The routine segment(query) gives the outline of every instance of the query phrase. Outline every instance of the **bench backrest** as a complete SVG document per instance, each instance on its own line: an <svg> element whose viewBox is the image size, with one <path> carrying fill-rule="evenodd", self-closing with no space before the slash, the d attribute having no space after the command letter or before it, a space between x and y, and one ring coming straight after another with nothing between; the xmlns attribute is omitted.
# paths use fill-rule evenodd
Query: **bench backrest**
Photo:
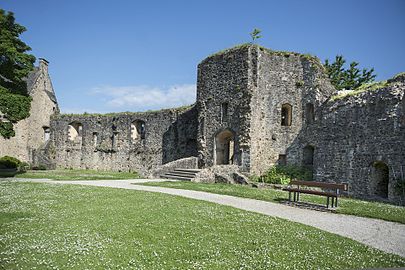
<svg viewBox="0 0 405 270"><path fill-rule="evenodd" d="M348 184L346 183L335 183L319 182L311 181L295 180L291 180L289 184L292 185L306 186L313 187L317 187L321 188L337 190L348 191Z"/></svg>

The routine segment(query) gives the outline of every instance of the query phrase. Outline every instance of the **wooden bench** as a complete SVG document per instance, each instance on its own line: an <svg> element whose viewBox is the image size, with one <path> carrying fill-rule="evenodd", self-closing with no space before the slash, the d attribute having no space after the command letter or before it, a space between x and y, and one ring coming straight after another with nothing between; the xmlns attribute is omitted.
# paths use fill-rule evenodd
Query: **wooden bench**
<svg viewBox="0 0 405 270"><path fill-rule="evenodd" d="M291 201L291 193L293 193L293 201L298 202L300 198L300 193L316 195L327 197L326 207L329 208L329 202L331 197L331 203L332 207L338 207L338 198L342 191L348 191L348 183L332 183L309 181L297 180L293 180L289 182L289 186L282 189L289 192L289 201ZM308 187L317 188L321 190L308 189Z"/></svg>

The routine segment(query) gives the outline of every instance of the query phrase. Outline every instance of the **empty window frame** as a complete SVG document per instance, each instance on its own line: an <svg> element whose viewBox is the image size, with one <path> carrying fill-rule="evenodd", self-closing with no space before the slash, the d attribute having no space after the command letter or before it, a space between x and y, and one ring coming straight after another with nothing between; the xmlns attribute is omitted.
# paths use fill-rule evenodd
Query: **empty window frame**
<svg viewBox="0 0 405 270"><path fill-rule="evenodd" d="M131 123L131 139L134 141L141 140L145 139L145 122L141 120L136 120Z"/></svg>
<svg viewBox="0 0 405 270"><path fill-rule="evenodd" d="M98 142L98 133L97 132L93 132L93 146L96 147Z"/></svg>
<svg viewBox="0 0 405 270"><path fill-rule="evenodd" d="M287 104L283 104L281 110L281 125L284 126L291 126L292 120L292 107L290 104L286 103Z"/></svg>
<svg viewBox="0 0 405 270"><path fill-rule="evenodd" d="M74 141L76 138L80 138L82 135L82 131L83 127L81 123L77 122L73 122L68 125L68 138L70 141Z"/></svg>
<svg viewBox="0 0 405 270"><path fill-rule="evenodd" d="M43 127L44 141L45 142L47 142L50 138L50 128L45 126Z"/></svg>

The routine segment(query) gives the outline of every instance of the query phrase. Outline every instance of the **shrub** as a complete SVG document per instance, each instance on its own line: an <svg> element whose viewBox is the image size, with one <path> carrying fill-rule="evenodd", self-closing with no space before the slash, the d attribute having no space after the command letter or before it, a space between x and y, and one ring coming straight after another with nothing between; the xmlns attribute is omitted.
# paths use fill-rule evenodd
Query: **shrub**
<svg viewBox="0 0 405 270"><path fill-rule="evenodd" d="M5 156L1 158L0 159L0 168L3 169L16 169L20 167L21 162L19 159L9 156Z"/></svg>
<svg viewBox="0 0 405 270"><path fill-rule="evenodd" d="M19 172L25 172L30 169L30 165L26 162L21 162L18 168Z"/></svg>
<svg viewBox="0 0 405 270"><path fill-rule="evenodd" d="M280 165L273 166L260 177L264 182L274 184L287 184L293 179L308 180L312 180L312 174L311 170L307 169L307 168L294 165L288 165L284 166Z"/></svg>
<svg viewBox="0 0 405 270"><path fill-rule="evenodd" d="M34 166L33 165L32 170L46 170L46 166L42 164L38 164L40 165Z"/></svg>

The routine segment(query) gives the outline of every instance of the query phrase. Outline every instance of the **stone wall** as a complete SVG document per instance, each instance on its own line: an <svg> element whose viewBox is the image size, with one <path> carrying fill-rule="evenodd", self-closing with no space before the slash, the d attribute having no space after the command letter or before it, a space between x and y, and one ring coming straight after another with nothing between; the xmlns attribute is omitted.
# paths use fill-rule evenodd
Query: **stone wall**
<svg viewBox="0 0 405 270"><path fill-rule="evenodd" d="M260 174L267 170L271 166L283 161L279 160L280 155L286 155L287 148L294 140L306 123L310 122L305 112L307 104L312 104L315 112L322 104L335 90L331 85L324 75L323 68L318 59L313 57L295 53L271 51L263 48L256 48L257 52L257 81L254 82L255 89L251 104L252 111L251 122L251 173ZM287 104L291 106L291 124L282 126L281 121L283 104Z"/></svg>
<svg viewBox="0 0 405 270"><path fill-rule="evenodd" d="M404 97L405 85L405 75L389 82L386 86L375 91L367 91L359 94L331 100L324 104L317 113L316 120L313 124L305 127L288 149L289 160L293 163L301 165L304 161L304 147L310 145L314 147L313 167L315 181L349 182L349 194L358 197L396 202L400 201L404 202L405 198L400 199L395 190L398 180L405 177L405 101ZM376 181L376 169L379 164L386 164L389 171L389 178L386 195L378 193L378 178Z"/></svg>
<svg viewBox="0 0 405 270"><path fill-rule="evenodd" d="M112 114L108 115L60 115L53 118L51 122L52 141L47 150L58 168L75 168L120 171L137 171L146 176L150 174L153 169L167 162L180 158L198 155L195 139L197 130L195 107L184 109L170 109L153 112ZM134 139L132 135L134 131L134 123L144 121L144 139L139 135ZM81 126L76 137L72 139L69 134L69 125L76 127Z"/></svg>
<svg viewBox="0 0 405 270"><path fill-rule="evenodd" d="M45 144L45 129L50 126L50 117L54 114L59 112L58 106L50 78L48 72L48 63L45 59L40 59L39 67L36 67L29 75L27 79L27 86L28 92L32 99L30 113L29 117L20 121L14 125L15 133L15 137L8 139L6 139L0 136L0 156L9 155L26 162L33 162L33 152Z"/></svg>

